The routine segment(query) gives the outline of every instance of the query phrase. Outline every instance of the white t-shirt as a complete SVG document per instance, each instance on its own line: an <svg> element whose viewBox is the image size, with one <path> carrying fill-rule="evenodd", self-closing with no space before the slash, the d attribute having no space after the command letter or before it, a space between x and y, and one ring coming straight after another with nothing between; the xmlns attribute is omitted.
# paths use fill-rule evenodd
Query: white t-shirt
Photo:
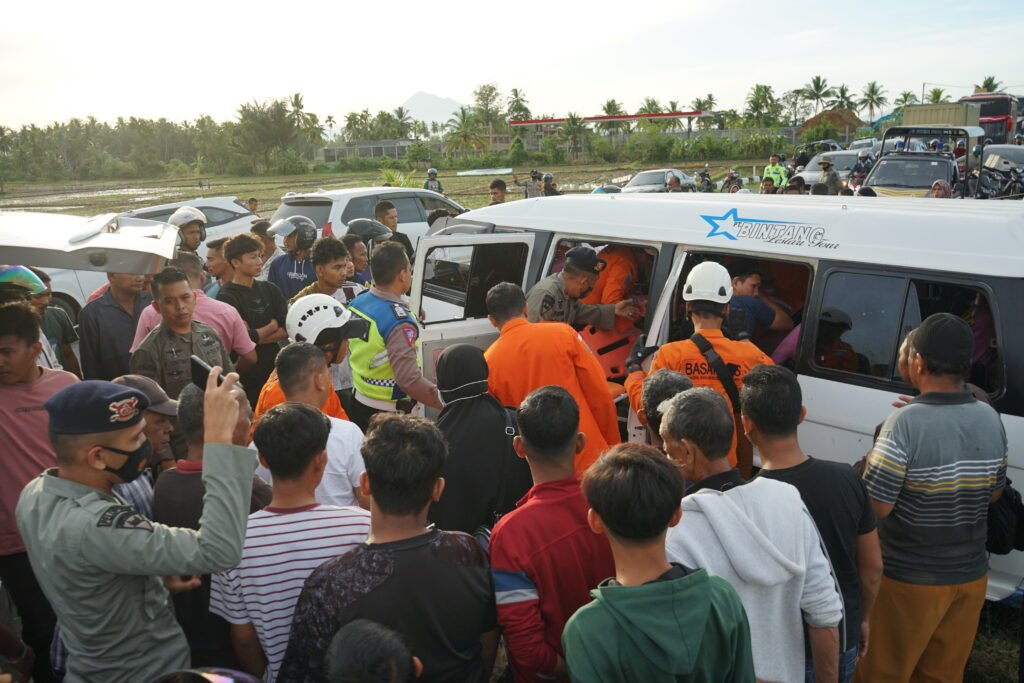
<svg viewBox="0 0 1024 683"><path fill-rule="evenodd" d="M360 508L316 504L308 507L289 509L266 508L249 515L241 561L236 568L212 575L209 610L233 624L253 624L268 663L263 681L273 683L286 651L295 606L306 579L320 565L341 555L366 540L370 529L370 513Z"/></svg>
<svg viewBox="0 0 1024 683"><path fill-rule="evenodd" d="M322 480L315 493L317 501L322 504L339 505L359 505L352 490L359 486L359 477L365 469L360 451L363 435L359 427L353 423L329 416L331 424L327 445L327 463ZM268 469L260 464L255 472L266 481L272 482L272 477Z"/></svg>

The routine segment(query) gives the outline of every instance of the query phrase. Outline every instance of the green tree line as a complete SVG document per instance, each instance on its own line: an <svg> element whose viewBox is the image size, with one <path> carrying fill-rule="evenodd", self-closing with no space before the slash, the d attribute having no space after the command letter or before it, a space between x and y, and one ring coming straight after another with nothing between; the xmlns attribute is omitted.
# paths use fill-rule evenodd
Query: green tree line
<svg viewBox="0 0 1024 683"><path fill-rule="evenodd" d="M120 117L112 124L89 117L40 127L31 123L16 131L0 124L0 193L5 179L61 181L212 175L293 174L307 171L318 149L329 143L377 140L412 140L407 159L412 163L441 162L436 146L440 145L446 161L519 163L531 158L557 164L587 156L608 161L658 161L681 157L699 160L761 153L761 147L778 144L771 133L740 142L704 137L681 139L661 133L682 131L687 124L681 120L601 122L592 127L573 111L557 126L519 128L509 125L509 121L535 118L526 93L519 87L504 93L493 83L482 84L473 92L473 104L461 108L445 123L416 121L405 108L373 113L366 109L322 118L306 110L302 95L239 105L234 120L218 122L207 116L184 122ZM645 97L632 113L656 113L695 109L709 114L696 120L697 130L797 126L811 116L829 109L849 109L871 120L891 107L897 109L920 101L916 94L906 90L892 98L878 81L868 82L858 94L843 83L833 87L823 76L815 75L802 87L778 94L769 84L753 84L741 109L720 109L714 93L695 98L689 103ZM599 106L605 116L631 113L625 103L610 98ZM951 100L942 87L926 92L925 102L939 103ZM976 89L995 92L1002 86L994 76L986 76ZM542 154L527 154L524 136L538 136ZM493 152L496 135L512 137L508 151ZM355 158L338 163L337 170L366 165L368 160ZM554 118L549 113L536 118Z"/></svg>

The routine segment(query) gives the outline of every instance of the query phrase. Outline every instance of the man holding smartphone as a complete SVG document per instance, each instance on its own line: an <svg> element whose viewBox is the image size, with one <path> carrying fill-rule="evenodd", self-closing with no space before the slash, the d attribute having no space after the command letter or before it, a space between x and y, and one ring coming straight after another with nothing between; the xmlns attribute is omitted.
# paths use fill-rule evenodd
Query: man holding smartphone
<svg viewBox="0 0 1024 683"><path fill-rule="evenodd" d="M196 299L186 274L178 268L167 268L154 277L151 284L155 306L161 315L161 323L149 333L132 354L130 364L132 372L153 379L165 390L170 398L176 399L184 387L193 381L190 360L193 354L211 366L220 366L228 372L234 372L233 364L217 333L209 326L193 319Z"/></svg>

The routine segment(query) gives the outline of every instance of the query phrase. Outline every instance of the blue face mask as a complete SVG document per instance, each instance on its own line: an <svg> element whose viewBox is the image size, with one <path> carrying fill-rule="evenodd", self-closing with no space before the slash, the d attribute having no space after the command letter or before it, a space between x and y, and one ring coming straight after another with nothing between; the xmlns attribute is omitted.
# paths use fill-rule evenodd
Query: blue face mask
<svg viewBox="0 0 1024 683"><path fill-rule="evenodd" d="M123 465L118 468L112 468L106 465L105 470L112 473L126 483L137 479L141 474L149 460L152 453L152 446L147 439L140 447L133 451L127 451L104 445L100 445L101 448L128 457Z"/></svg>

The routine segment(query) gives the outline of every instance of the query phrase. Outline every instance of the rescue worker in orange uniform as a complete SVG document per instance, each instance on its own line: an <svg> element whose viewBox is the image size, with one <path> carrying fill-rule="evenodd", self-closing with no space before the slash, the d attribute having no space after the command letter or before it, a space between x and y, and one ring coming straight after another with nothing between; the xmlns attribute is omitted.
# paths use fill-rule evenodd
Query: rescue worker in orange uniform
<svg viewBox="0 0 1024 683"><path fill-rule="evenodd" d="M601 367L574 329L563 323L553 322L531 323L526 318L526 298L521 288L511 283L500 283L489 290L486 301L490 322L500 331L500 337L484 352L489 369L489 390L504 406L517 407L532 390L549 385L561 386L571 394L579 405L580 419L579 429L585 436L584 449L575 457L576 472L582 473L610 446L620 441L617 413Z"/></svg>
<svg viewBox="0 0 1024 683"><path fill-rule="evenodd" d="M632 298L634 293L633 289L639 277L639 260L649 258L644 250L635 253L632 247L613 245L604 248L597 254L606 264L599 273L597 281L590 293L581 299L581 303L592 305L615 304ZM634 326L633 318L615 314L614 331L624 332Z"/></svg>
<svg viewBox="0 0 1024 683"><path fill-rule="evenodd" d="M718 263L708 261L693 267L682 289L688 317L694 326L695 334L689 339L667 344L658 349L650 368L651 373L663 368L678 371L690 377L696 387L708 387L720 393L732 406L735 415L739 415L738 394L743 378L750 369L760 364L773 364L772 359L750 341L737 341L726 338L721 329L729 308L729 302L732 296L732 280L726 268ZM640 366L644 353L634 353L629 363L626 387L632 409L638 412L642 409L641 392L645 375ZM734 429L732 446L728 455L729 461L740 468L745 477L750 477L749 444L743 444L743 462L738 457L738 438ZM738 400L733 401L715 369L715 359L719 359L724 363L726 374L731 373ZM699 334L710 346L708 353L702 352L696 340ZM740 423L736 418L737 431Z"/></svg>

